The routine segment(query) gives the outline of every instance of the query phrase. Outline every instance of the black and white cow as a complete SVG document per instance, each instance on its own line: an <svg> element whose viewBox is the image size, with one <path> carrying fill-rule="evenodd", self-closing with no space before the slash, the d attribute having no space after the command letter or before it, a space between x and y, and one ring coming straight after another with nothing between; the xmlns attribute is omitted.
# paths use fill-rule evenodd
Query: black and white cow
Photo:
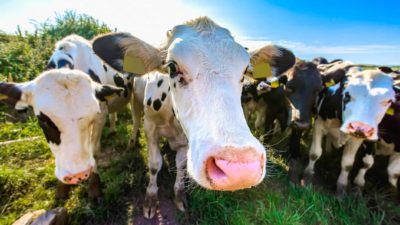
<svg viewBox="0 0 400 225"><path fill-rule="evenodd" d="M348 183L348 176L354 162L355 154L364 140L377 140L378 136L378 125L382 119L386 111L394 99L393 82L392 78L378 70L367 70L359 72L352 71L352 76L346 77L338 83L330 87L322 94L318 104L318 116L315 120L312 143L309 154L309 162L304 173L304 179L306 183L310 183L314 172L314 166L316 162L320 157L322 153L322 138L329 134L333 141L334 146L338 148L344 146L341 164L341 172L337 181L337 194L340 195L344 194Z"/></svg>
<svg viewBox="0 0 400 225"><path fill-rule="evenodd" d="M114 62L121 62L124 55L128 53L141 61L148 75L135 79L135 101L143 105L145 114L145 131L148 142L150 178L143 214L150 219L156 210L157 188L156 178L162 162L158 144L160 136L165 136L177 152L177 180L175 184L175 197L178 208L183 209L183 169L186 165L189 176L197 183L206 189L230 191L252 187L260 183L266 174L266 152L261 143L252 135L244 117L240 102L243 76L250 62L268 61L275 72L286 66L284 62L289 51L277 46L267 46L256 51L251 58L244 47L238 44L227 29L220 27L207 17L201 17L176 26L168 32L165 45L158 49L127 33L117 33L100 36L93 41L93 48L96 53L112 66ZM163 72L163 68L168 68L168 73Z"/></svg>
<svg viewBox="0 0 400 225"><path fill-rule="evenodd" d="M93 148L91 141L93 129L97 116L100 112L100 101L103 101L114 94L121 94L124 90L116 87L105 85L101 85L92 81L88 75L78 70L62 69L57 69L44 72L31 81L22 83L8 83L4 82L0 83L0 100L4 101L19 110L23 110L30 106L32 107L35 114L47 140L50 148L55 158L55 174L58 180L62 182L59 186L58 191L59 197L67 197L66 189L72 184L77 184L89 178L90 175L89 190L89 197L98 197L100 193L99 184L100 180L97 171Z"/></svg>
<svg viewBox="0 0 400 225"><path fill-rule="evenodd" d="M378 134L379 138L377 142L370 142L372 141L365 142L363 148L361 148L362 154L362 159L363 167L359 169L358 173L354 180L354 182L361 191L365 184L365 176L367 172L374 164L374 156L380 155L389 157L389 164L387 170L389 182L393 187L397 188L400 197L400 187L398 183L398 179L400 174L400 86L395 85L394 88L396 94L395 101L393 102L380 123L378 129ZM379 67L380 70L386 73L393 73L394 76L397 76L396 71L392 71L390 68L384 67Z"/></svg>
<svg viewBox="0 0 400 225"><path fill-rule="evenodd" d="M101 84L113 85L124 89L123 93L119 96L115 96L107 100L107 102L102 105L102 113L98 115L94 125L95 127L92 134L92 139L95 151L97 153L100 149L100 141L107 114L110 113L110 133L115 133L116 112L117 112L124 108L131 101L133 82L133 76L129 74L124 74L119 72L111 67L95 54L92 48L91 42L80 36L74 34L68 36L57 42L53 53L48 62L47 69L60 68L65 67L80 70L88 74L94 82ZM133 142L135 141L137 136L133 137Z"/></svg>

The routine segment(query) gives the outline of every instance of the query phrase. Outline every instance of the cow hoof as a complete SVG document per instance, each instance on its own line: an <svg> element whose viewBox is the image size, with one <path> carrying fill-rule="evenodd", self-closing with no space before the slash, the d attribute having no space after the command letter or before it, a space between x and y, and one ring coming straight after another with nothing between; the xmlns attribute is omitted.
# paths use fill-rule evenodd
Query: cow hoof
<svg viewBox="0 0 400 225"><path fill-rule="evenodd" d="M63 184L65 183L58 182L58 184L56 190L56 199L61 200L67 200L69 196L69 192L71 187L71 185Z"/></svg>
<svg viewBox="0 0 400 225"><path fill-rule="evenodd" d="M157 195L151 196L146 195L144 203L143 208L144 217L147 219L152 219L154 216L158 207L159 203Z"/></svg>
<svg viewBox="0 0 400 225"><path fill-rule="evenodd" d="M342 198L346 193L346 187L348 186L341 184L337 184L336 195L338 198Z"/></svg>
<svg viewBox="0 0 400 225"><path fill-rule="evenodd" d="M187 200L186 195L183 190L179 191L178 190L178 194L176 194L174 201L176 206L181 212L185 212L186 209L188 204L187 205Z"/></svg>

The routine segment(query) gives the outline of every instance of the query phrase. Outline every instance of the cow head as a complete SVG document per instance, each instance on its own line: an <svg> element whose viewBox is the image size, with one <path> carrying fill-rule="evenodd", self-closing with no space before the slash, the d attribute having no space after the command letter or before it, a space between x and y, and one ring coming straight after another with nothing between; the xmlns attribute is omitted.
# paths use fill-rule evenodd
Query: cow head
<svg viewBox="0 0 400 225"><path fill-rule="evenodd" d="M290 103L290 119L291 125L294 129L301 130L306 130L311 127L312 119L312 112L318 95L322 88L322 83L320 74L315 64L310 62L298 61L293 68L290 69L287 74L288 78L286 85L286 91L287 97Z"/></svg>
<svg viewBox="0 0 400 225"><path fill-rule="evenodd" d="M370 140L377 140L378 125L384 116L386 111L395 99L395 93L393 89L393 81L391 77L378 70L366 70L361 72L356 73L349 77L347 85L343 91L343 110L341 131L342 131L356 137L369 139Z"/></svg>
<svg viewBox="0 0 400 225"><path fill-rule="evenodd" d="M82 37L77 35L69 35L56 43L55 48L47 64L46 69L62 68L66 67L71 69L76 68L86 72L89 65L86 63L88 59L89 61L87 54L92 54L93 50L92 50L90 42ZM85 58L87 60L81 60Z"/></svg>
<svg viewBox="0 0 400 225"><path fill-rule="evenodd" d="M76 70L63 69L46 71L32 81L23 83L0 83L0 95L2 100L14 106L17 110L21 110L29 106L33 107L34 112L48 142L50 148L55 157L55 175L62 182L69 184L76 184L88 178L91 172L96 167L90 142L93 123L96 115L100 112L99 99L104 100L111 95L122 91L122 89L116 88L109 86L103 86L93 83L87 74Z"/></svg>
<svg viewBox="0 0 400 225"><path fill-rule="evenodd" d="M245 72L250 63L250 57L246 49L235 41L228 30L217 25L212 20L202 17L177 26L167 32L167 39L162 49L157 49L146 43L126 33L118 33L101 36L95 39L93 43L93 50L110 65L123 59L113 56L129 54L142 62L145 73L156 69L161 70L163 66L167 67L170 78L171 97L174 110L188 140L189 146L187 165L188 173L197 183L206 188L217 190L236 190L254 186L261 182L266 172L266 153L264 148L261 144L251 133L246 123L241 105L242 80ZM261 49L256 55L270 62L274 70L279 71L284 63L274 64L284 57L289 51L276 46Z"/></svg>

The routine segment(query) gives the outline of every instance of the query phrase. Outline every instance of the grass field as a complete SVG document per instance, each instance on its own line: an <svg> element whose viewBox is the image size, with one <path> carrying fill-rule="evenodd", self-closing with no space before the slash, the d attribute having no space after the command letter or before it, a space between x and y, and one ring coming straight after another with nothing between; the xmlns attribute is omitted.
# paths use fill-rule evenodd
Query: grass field
<svg viewBox="0 0 400 225"><path fill-rule="evenodd" d="M69 213L70 224L157 224L163 220L165 224L171 223L186 224L257 224L289 225L304 224L310 225L317 224L400 224L400 207L397 203L387 198L381 189L376 190L372 188L365 197L361 198L351 194L338 201L329 185L309 187L295 187L290 184L286 173L287 167L284 157L280 156L279 151L269 151L269 165L268 176L262 184L253 189L227 193L208 191L201 188L191 186L187 191L190 206L187 213L176 212L172 203L174 175L174 154L165 145L162 150L165 162L159 176L161 215L165 210L173 211L162 217L148 222L142 218L141 204L143 200L148 178L146 166L147 160L146 145L142 131L138 147L134 150L125 150L132 127L128 110L119 115L117 135L110 137L106 128L102 139L103 156L99 163L102 182L103 198L99 205L90 203L86 195L86 184L81 184L74 188L68 200L64 202L54 200L56 181L54 174L54 160L35 118L22 123L7 122L9 118L9 110L2 106L0 110L0 142L40 136L39 138L0 146L0 224L10 224L25 213L42 208L49 209L58 206L65 206ZM287 140L283 134L274 148L283 150ZM330 176L321 175L326 181ZM325 164L322 159L320 165ZM168 218L171 214L175 218Z"/></svg>

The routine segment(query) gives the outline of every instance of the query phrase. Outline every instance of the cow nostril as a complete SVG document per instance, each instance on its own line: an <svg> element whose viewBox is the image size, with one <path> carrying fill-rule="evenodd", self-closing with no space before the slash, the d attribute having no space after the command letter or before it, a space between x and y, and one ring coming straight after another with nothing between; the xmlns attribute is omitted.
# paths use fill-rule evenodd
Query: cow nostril
<svg viewBox="0 0 400 225"><path fill-rule="evenodd" d="M217 165L214 157L211 157L207 162L207 174L212 174L212 177L215 179L226 179L227 177L223 170ZM211 179L210 176L209 179Z"/></svg>

